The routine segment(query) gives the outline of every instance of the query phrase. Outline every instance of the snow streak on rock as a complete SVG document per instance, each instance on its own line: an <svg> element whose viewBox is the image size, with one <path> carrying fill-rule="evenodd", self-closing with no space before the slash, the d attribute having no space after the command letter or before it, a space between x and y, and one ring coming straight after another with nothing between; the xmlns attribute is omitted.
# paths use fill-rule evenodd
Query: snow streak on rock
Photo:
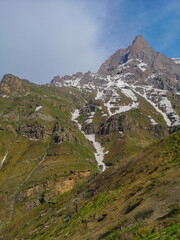
<svg viewBox="0 0 180 240"><path fill-rule="evenodd" d="M84 133L86 132L82 131L82 126L83 125L79 124L78 120L77 120L80 115L80 113L79 109L76 109L74 113L72 113L72 121L76 122L80 131L83 133L87 140L92 141L93 145L96 150L95 157L98 164L98 166L101 172L105 171L106 167L103 161L104 159L104 155L108 153L109 152L105 152L104 154L104 148L99 144L101 143L96 142L95 138L95 134L92 134L88 135Z"/></svg>
<svg viewBox="0 0 180 240"><path fill-rule="evenodd" d="M123 81L122 81L121 77L117 76L113 77L109 76L107 76L106 81L106 85L103 91L102 87L99 87L97 94L95 98L97 100L102 100L107 108L109 115L110 116L131 110L133 108L138 108L139 105L138 100L134 93L133 92L129 87L129 85ZM120 102L120 97L118 93L118 91L120 91L126 96L132 100L132 104L125 105L121 105ZM105 102L109 94L110 96L109 101ZM105 95L104 93L105 91Z"/></svg>
<svg viewBox="0 0 180 240"><path fill-rule="evenodd" d="M176 126L180 125L180 119L179 117L173 108L170 101L169 101L165 95L166 94L166 90L155 89L153 86L142 86L132 85L133 90L140 95L146 99L156 110L158 112L161 114L166 122L167 126ZM153 100L152 98L153 95ZM142 92L143 90L143 94Z"/></svg>
<svg viewBox="0 0 180 240"><path fill-rule="evenodd" d="M156 111L160 113L163 117L165 121L168 126L171 126L171 122L165 113L161 111L155 103L149 99L148 99L146 91L146 89L142 95L139 91L136 91L139 95L145 98L146 100L147 101L154 107ZM134 90L135 92L135 88L136 88L135 86ZM142 89L142 86L138 86L141 87ZM144 87L143 89L145 89Z"/></svg>
<svg viewBox="0 0 180 240"><path fill-rule="evenodd" d="M142 62L139 64L138 63L138 67L142 70L140 71L144 71L142 72L146 71L145 65L146 66L148 65Z"/></svg>

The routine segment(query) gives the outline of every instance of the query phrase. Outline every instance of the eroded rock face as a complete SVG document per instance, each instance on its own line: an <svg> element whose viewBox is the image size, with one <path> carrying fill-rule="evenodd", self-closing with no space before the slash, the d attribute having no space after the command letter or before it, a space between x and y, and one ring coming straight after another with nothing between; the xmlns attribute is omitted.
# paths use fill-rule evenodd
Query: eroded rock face
<svg viewBox="0 0 180 240"><path fill-rule="evenodd" d="M27 202L24 207L24 209L31 210L36 207L48 201L52 201L55 196L60 195L68 191L69 191L79 183L85 178L91 175L91 171L71 171L72 175L70 177L66 177L53 180L49 180L40 184L38 184L20 192L16 195L16 197L15 201L27 201Z"/></svg>
<svg viewBox="0 0 180 240"><path fill-rule="evenodd" d="M21 79L13 75L9 74L5 74L2 79L0 85L0 92L3 94L7 95L16 94L20 94L27 91L28 90L26 86L23 84L22 80L19 80Z"/></svg>
<svg viewBox="0 0 180 240"><path fill-rule="evenodd" d="M43 140L47 139L47 137L51 134L50 131L48 131L46 127L38 122L33 122L35 123L25 124L21 125L17 130L17 133L33 139Z"/></svg>
<svg viewBox="0 0 180 240"><path fill-rule="evenodd" d="M74 138L73 137L73 130L70 128L66 128L64 127L59 123L57 121L54 127L53 132L52 134L54 139L54 143L61 143L65 141L67 141L72 142Z"/></svg>
<svg viewBox="0 0 180 240"><path fill-rule="evenodd" d="M53 128L52 133L50 128L49 130L44 124L43 124L36 121L37 122L34 122L27 124L20 125L16 131L18 132L16 133L23 135L23 136L31 138L35 140L45 140L50 136L52 136L54 141L54 143L62 143L65 141L71 142L75 139L77 141L78 141L77 136L76 137L72 129L67 127L62 126L60 123L56 122Z"/></svg>
<svg viewBox="0 0 180 240"><path fill-rule="evenodd" d="M124 130L124 124L125 126L124 122L126 118L126 115L123 114L118 116L113 116L108 119L105 125L105 127L104 131L106 135L109 134L113 133L117 131L119 131L124 132L125 128ZM101 130L102 132L102 129Z"/></svg>

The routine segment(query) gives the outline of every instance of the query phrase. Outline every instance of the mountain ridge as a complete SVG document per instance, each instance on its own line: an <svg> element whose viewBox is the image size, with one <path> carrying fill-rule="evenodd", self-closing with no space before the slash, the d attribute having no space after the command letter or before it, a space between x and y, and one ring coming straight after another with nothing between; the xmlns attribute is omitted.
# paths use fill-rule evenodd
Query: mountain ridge
<svg viewBox="0 0 180 240"><path fill-rule="evenodd" d="M138 94L142 94L143 90L146 99L149 94L149 101L151 101L152 105L157 106L160 104L154 98L152 102L150 93L151 89L155 92L154 90L159 91L163 96L167 92L171 93L173 98L178 98L180 90L180 66L175 63L172 59L166 57L152 49L149 44L145 41L141 35L138 35L131 45L127 48L118 50L115 54L109 57L109 59L102 64L98 72L94 74L95 73L88 72L84 74L80 73L74 74L71 76L60 77L58 76L51 81L51 84L58 86L72 87L77 88L84 91L95 92L96 96L96 99L100 98L98 94L104 95L102 89L111 89L107 86L112 86L117 87L122 90L121 87L125 86ZM159 111L163 111L161 115L164 115L164 109L171 108L169 100L162 99L164 106L165 100L167 103L165 108L158 107ZM179 119L175 125L179 124ZM173 109L170 114L173 115ZM141 59L138 58L141 54ZM172 124L168 123L169 127ZM169 121L167 115L167 122ZM145 62L142 60L145 59Z"/></svg>
<svg viewBox="0 0 180 240"><path fill-rule="evenodd" d="M152 48L139 34L128 48L119 50L103 63L97 73L88 72L84 74L79 72L71 76L55 77L50 84L38 85L9 74L4 75L0 84L0 210L0 227L3 239L94 239L120 239L124 240L139 239L147 239L155 233L155 237L170 236L168 228L178 238L179 205L178 201L179 167L180 91L179 66L171 59L166 57L152 49Z"/></svg>

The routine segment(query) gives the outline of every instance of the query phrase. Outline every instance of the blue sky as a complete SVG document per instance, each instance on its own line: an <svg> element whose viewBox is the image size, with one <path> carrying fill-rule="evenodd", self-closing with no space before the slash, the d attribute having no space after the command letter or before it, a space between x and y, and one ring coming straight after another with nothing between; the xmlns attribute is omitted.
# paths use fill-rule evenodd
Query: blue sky
<svg viewBox="0 0 180 240"><path fill-rule="evenodd" d="M142 34L145 40L156 50L170 57L180 57L180 0L75 0L0 0L0 59L0 79L6 73L11 73L21 78L25 78L38 84L49 83L53 77L58 74L60 75L71 74L80 71L85 72L89 70L96 72L104 61L118 49L127 47L133 40L137 34Z"/></svg>

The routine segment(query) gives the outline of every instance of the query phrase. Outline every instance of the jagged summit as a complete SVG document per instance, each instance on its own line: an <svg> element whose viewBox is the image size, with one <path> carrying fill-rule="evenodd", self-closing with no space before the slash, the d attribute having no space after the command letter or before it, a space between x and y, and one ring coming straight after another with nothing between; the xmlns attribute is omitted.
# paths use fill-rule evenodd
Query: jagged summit
<svg viewBox="0 0 180 240"><path fill-rule="evenodd" d="M149 44L143 37L142 35L137 35L131 45L124 49L117 50L113 55L108 58L101 66L98 72L100 74L108 74L112 72L117 69L119 65L126 63L128 61L137 60L141 61L146 64L149 64L147 65L153 69L151 70L167 69L174 73L178 72L180 75L180 68L178 67L176 63L175 65L173 60L154 50Z"/></svg>
<svg viewBox="0 0 180 240"><path fill-rule="evenodd" d="M155 52L151 47L144 39L142 35L137 35L136 37L131 44L131 45L124 49L119 49L102 64L98 72L100 74L106 73L110 71L112 71L117 68L117 66L125 63L129 60L134 58L136 59L143 60L146 52L148 51L152 51L153 50Z"/></svg>

